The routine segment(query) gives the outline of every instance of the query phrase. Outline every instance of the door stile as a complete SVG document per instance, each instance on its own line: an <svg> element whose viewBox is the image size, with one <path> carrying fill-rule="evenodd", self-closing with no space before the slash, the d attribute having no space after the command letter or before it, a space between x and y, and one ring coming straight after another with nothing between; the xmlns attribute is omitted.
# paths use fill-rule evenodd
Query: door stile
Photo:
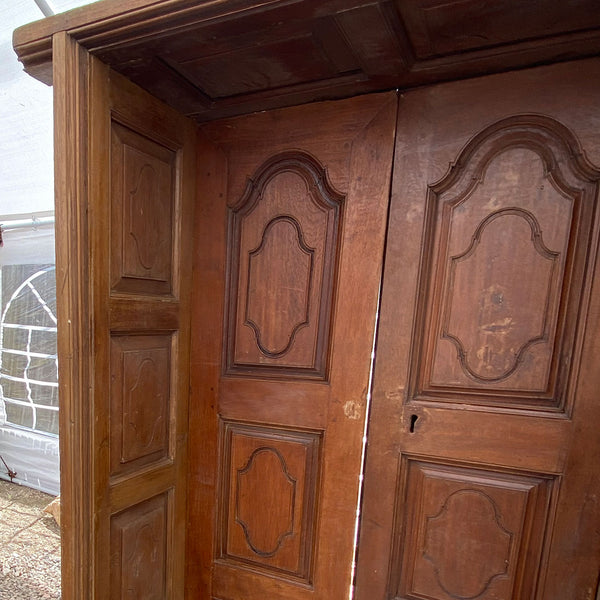
<svg viewBox="0 0 600 600"><path fill-rule="evenodd" d="M66 600L91 597L90 578L94 557L91 483L93 476L89 468L91 462L92 416L88 408L91 365L89 350L92 346L89 287L90 277L87 218L88 189L87 182L87 106L89 75L89 54L64 32L54 35L53 47L55 178L57 299L60 413L61 521L62 595Z"/></svg>
<svg viewBox="0 0 600 600"><path fill-rule="evenodd" d="M186 599L211 598L211 593L215 540L214 531L216 515L213 499L217 489L218 447L214 442L219 435L218 422L215 415L221 385L222 326L224 311L225 268L227 221L223 203L214 200L227 197L227 159L223 152L199 129L197 140L197 161L198 195L194 218L193 248L190 255L193 265L191 309L194 337L190 365L190 397L189 416L190 426L188 451L190 470L188 485L188 524L197 534L188 535L186 553ZM202 535L202 543L197 543L197 535Z"/></svg>
<svg viewBox="0 0 600 600"><path fill-rule="evenodd" d="M109 323L109 308L105 290L107 285L110 251L107 227L100 225L110 223L109 178L108 167L110 160L106 155L110 147L110 130L105 124L110 111L108 68L95 58L90 56L88 152L89 162L87 166L89 195L88 206L89 249L91 269L90 280L92 346L91 344L92 368L90 375L90 409L93 415L93 429L91 441L91 464L94 524L93 537L93 557L91 578L93 582L93 598L104 598L109 589L102 577L110 562L110 533L106 523L110 520L109 475L106 466L110 460L109 432L110 428L110 412L101 390L108 390L108 380L110 376Z"/></svg>

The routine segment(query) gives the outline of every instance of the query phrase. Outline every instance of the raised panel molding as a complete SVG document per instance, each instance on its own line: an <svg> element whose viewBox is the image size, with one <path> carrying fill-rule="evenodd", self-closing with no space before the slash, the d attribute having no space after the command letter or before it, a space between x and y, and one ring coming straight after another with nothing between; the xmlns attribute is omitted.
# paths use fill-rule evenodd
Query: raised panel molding
<svg viewBox="0 0 600 600"><path fill-rule="evenodd" d="M536 580L544 550L544 531L549 536L553 500L557 490L557 480L550 475L501 471L457 464L445 464L402 456L400 462L388 597L406 600L507 600L530 597L537 584Z"/></svg>
<svg viewBox="0 0 600 600"><path fill-rule="evenodd" d="M466 488L456 491L449 495L438 513L426 517L423 552L423 558L431 563L439 587L450 597L465 600L481 597L491 586L495 579L506 576L510 558L513 534L504 527L498 506L489 495L478 490ZM464 577L464 572L445 562L448 540L452 540L456 548L462 550L464 563L471 566L471 575L468 579ZM484 552L490 552L490 560L483 566L479 560ZM465 527L469 522L469 528Z"/></svg>
<svg viewBox="0 0 600 600"><path fill-rule="evenodd" d="M171 404L170 398L171 376L171 335L152 336L142 335L122 335L111 337L111 416L110 421L111 451L111 475L118 475L167 458L169 453L169 428Z"/></svg>
<svg viewBox="0 0 600 600"><path fill-rule="evenodd" d="M243 197L229 210L229 252L228 311L226 337L226 370L228 374L326 379L338 251L338 244L344 196L335 190L329 182L325 168L312 155L296 151L278 154L266 161L249 181Z"/></svg>
<svg viewBox="0 0 600 600"><path fill-rule="evenodd" d="M449 339L456 347L458 359L465 375L479 382L498 382L507 378L517 370L527 349L534 344L548 340L552 305L552 292L556 294L558 258L561 253L551 251L545 246L540 226L534 215L528 211L516 208L505 208L489 214L477 227L468 248L460 254L450 258L449 276L443 308L442 339ZM470 289L482 290L480 297L468 307L472 311L458 318L452 304L466 305L466 296L459 293ZM530 305L513 301L519 296L519 288L527 281L534 281L532 310L528 311ZM495 261L499 264L497 276L488 287L490 276L485 271L486 265ZM512 232L511 247L501 243L505 231ZM505 264L511 267L509 272L500 270ZM471 326L479 321L478 328ZM522 249L520 253L515 252L515 248ZM491 230L497 230L495 238Z"/></svg>
<svg viewBox="0 0 600 600"><path fill-rule="evenodd" d="M147 600L164 600L167 596L166 574L167 570L167 555L169 494L168 492L127 509L111 518L111 570L109 582L111 600L128 600L136 598Z"/></svg>
<svg viewBox="0 0 600 600"><path fill-rule="evenodd" d="M479 133L467 144L446 175L428 188L416 325L413 337L414 359L411 368L412 401L462 402L503 407L558 411L569 410L572 376L577 372L581 334L577 328L589 297L588 259L596 225L595 203L600 173L589 164L571 131L555 120L541 115L520 115L501 120Z"/></svg>
<svg viewBox="0 0 600 600"><path fill-rule="evenodd" d="M263 355L273 358L282 357L290 351L297 331L309 324L310 294L312 281L315 249L306 245L300 225L294 218L287 216L279 216L271 220L265 228L259 247L249 252L248 271L248 286L244 325L250 326L254 331L257 344ZM274 297L283 306L288 307L287 311L273 314Z"/></svg>
<svg viewBox="0 0 600 600"><path fill-rule="evenodd" d="M315 557L315 535L318 492L321 433L291 430L225 421L221 425L222 447L222 461L220 470L221 490L219 533L220 559L231 565L310 583Z"/></svg>
<svg viewBox="0 0 600 600"><path fill-rule="evenodd" d="M294 519L296 495L296 480L288 473L286 461L279 451L272 447L259 447L252 452L245 466L237 470L235 498L235 522L242 527L248 545L255 554L262 557L272 557L277 553L286 537L294 535ZM267 506L272 509L270 512L271 528L267 529L253 523L257 515L252 505L244 501L253 496L253 506ZM263 484L269 479L270 489Z"/></svg>
<svg viewBox="0 0 600 600"><path fill-rule="evenodd" d="M172 292L173 232L176 203L175 187L176 152L157 143L114 121L112 127L111 158L112 169L111 186L111 237L113 247L111 253L111 279L113 290L127 293L168 294Z"/></svg>

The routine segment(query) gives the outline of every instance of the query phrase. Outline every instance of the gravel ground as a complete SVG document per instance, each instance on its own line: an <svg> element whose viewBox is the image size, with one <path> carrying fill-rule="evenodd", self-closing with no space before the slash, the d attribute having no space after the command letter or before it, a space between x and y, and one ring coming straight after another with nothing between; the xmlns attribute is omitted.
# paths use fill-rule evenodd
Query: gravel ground
<svg viewBox="0 0 600 600"><path fill-rule="evenodd" d="M58 526L52 517L43 511L44 507L54 498L39 491L0 480L0 599L15 600L52 600L60 598L60 535Z"/></svg>

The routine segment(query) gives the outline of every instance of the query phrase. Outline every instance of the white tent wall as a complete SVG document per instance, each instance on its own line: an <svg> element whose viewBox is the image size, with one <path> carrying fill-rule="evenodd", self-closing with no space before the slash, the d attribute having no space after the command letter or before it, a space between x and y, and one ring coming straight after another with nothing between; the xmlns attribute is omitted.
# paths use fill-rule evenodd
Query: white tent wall
<svg viewBox="0 0 600 600"><path fill-rule="evenodd" d="M0 478L29 486L55 496L59 494L59 454L58 439L5 425L0 427L0 446L2 450L2 457L7 464L17 474L11 480L4 465L0 465L3 471Z"/></svg>
<svg viewBox="0 0 600 600"><path fill-rule="evenodd" d="M9 215L15 213L31 213L53 210L52 89L24 74L12 48L12 31L20 25L44 17L33 0L12 0L1 2L0 52L0 215Z"/></svg>
<svg viewBox="0 0 600 600"><path fill-rule="evenodd" d="M0 221L3 231L3 245L0 249L0 267L8 265L50 265L54 263L54 231L51 223L54 213L53 174L52 89L25 74L12 49L12 33L14 29L29 22L41 19L51 11L60 12L90 3L90 0L47 0L41 3L34 0L0 0ZM58 436L54 433L39 431L26 425L11 423L11 409L0 390L0 454L9 468L0 463L0 479L10 479L9 470L16 473L14 481L54 494L59 493L59 461ZM6 387L6 381L0 373L0 387ZM33 386L27 382L29 396ZM21 224L16 228L10 228L16 222ZM0 297L7 298L0 290ZM0 357L4 355L0 346ZM23 359L30 362L30 356Z"/></svg>

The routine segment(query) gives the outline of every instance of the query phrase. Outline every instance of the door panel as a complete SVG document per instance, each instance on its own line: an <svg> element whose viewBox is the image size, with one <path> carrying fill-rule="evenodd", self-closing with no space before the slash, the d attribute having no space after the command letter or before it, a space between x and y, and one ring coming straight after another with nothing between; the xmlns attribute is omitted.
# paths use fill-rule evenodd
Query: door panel
<svg viewBox="0 0 600 600"><path fill-rule="evenodd" d="M530 593L540 560L545 525L548 519L556 477L470 468L459 463L449 464L403 456L402 470L406 472L406 481L399 492L407 512L402 530L393 530L397 537L393 557L396 567L390 584L398 597L453 598L495 598L532 597L527 595L514 596L516 585Z"/></svg>
<svg viewBox="0 0 600 600"><path fill-rule="evenodd" d="M568 130L552 117L525 115L503 119L483 131L462 151L450 173L428 190L421 282L428 287L428 298L420 308L417 358L413 378L414 395L424 399L458 400L487 405L528 406L534 409L565 409L570 363L560 358L573 355L574 329L585 286L584 272L592 231L596 186L593 177L575 157L579 145Z"/></svg>
<svg viewBox="0 0 600 600"><path fill-rule="evenodd" d="M385 228L395 124L396 95L392 93L263 113L203 126L199 158L200 192L194 251L190 433L190 530L199 533L188 538L188 596L235 600L313 598L332 600L348 597L367 388Z"/></svg>
<svg viewBox="0 0 600 600"><path fill-rule="evenodd" d="M327 370L334 282L338 261L343 195L333 188L328 179L326 170L310 155L302 152L292 151L277 154L264 164L248 186L239 204L232 208L230 215L229 239L232 246L229 256L228 328L226 334L227 374L246 373L254 376L269 375L277 377L327 379Z"/></svg>
<svg viewBox="0 0 600 600"><path fill-rule="evenodd" d="M400 101L395 165L367 453L357 584L357 599L498 600L586 600L595 594L600 556L598 495L600 487L595 472L600 443L592 427L600 421L600 408L594 391L600 384L596 347L600 298L597 288L598 190L600 149L592 115L599 98L600 62L589 61L436 86L404 94Z"/></svg>
<svg viewBox="0 0 600 600"><path fill-rule="evenodd" d="M61 141L57 146L57 203L64 222L58 236L58 260L63 278L60 362L77 373L79 378L61 377L61 391L70 401L70 407L60 426L63 449L63 512L67 517L64 561L85 576L73 575L67 567L63 581L65 598L179 598L183 595L186 486L186 447L189 351L189 303L191 272L188 264L194 191L195 126L78 48L68 36L58 36L55 48L56 93L59 100L76 96L80 103L74 112L57 110L57 138L64 141L66 132L74 132L80 153L64 166ZM77 243L76 262L65 250ZM72 336L81 347L73 353ZM70 386L82 382L75 396ZM76 293L70 287L82 277ZM71 178L80 185L73 194Z"/></svg>
<svg viewBox="0 0 600 600"><path fill-rule="evenodd" d="M93 171L91 181L93 191L98 193L91 211L94 218L106 218L106 199L99 194L105 191L107 173L110 181L110 232L94 227L93 239L97 269L94 282L99 314L95 332L98 365L108 357L108 372L97 371L97 385L103 385L101 377L110 376L110 413L97 406L97 440L109 439L109 468L101 460L99 481L108 475L104 514L110 521L110 529L100 520L99 541L110 530L110 598L138 597L163 599L181 597L183 590L183 559L186 494L186 451L189 344L189 302L191 271L187 259L190 249L194 184L195 126L114 72L95 62L92 72L96 91L102 85L108 104L94 122L99 140L92 134L92 160L106 161L105 147L110 147L110 173ZM110 124L110 146L100 143ZM106 583L99 582L97 594L106 594Z"/></svg>

